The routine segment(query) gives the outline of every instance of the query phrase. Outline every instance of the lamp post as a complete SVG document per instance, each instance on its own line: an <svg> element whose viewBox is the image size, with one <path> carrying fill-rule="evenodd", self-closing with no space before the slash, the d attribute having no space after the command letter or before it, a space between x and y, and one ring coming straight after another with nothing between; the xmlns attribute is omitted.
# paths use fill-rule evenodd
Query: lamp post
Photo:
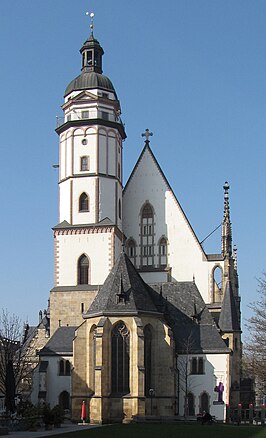
<svg viewBox="0 0 266 438"><path fill-rule="evenodd" d="M150 388L152 389L149 389L149 393L151 401L151 416L153 413L153 397L155 392L154 389Z"/></svg>

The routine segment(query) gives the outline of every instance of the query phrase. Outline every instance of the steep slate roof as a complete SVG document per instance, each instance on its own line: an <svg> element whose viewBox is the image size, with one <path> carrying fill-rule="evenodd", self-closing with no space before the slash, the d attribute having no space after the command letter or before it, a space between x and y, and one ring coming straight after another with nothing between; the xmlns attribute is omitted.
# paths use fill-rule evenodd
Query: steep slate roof
<svg viewBox="0 0 266 438"><path fill-rule="evenodd" d="M194 282L175 282L171 283L167 283L150 285L153 289L160 293L157 297L157 304L164 302L164 314L167 322L172 329L176 345L177 353L187 353L191 354L200 353L225 353L230 351L221 337L218 331L215 323L208 309L205 304L197 287Z"/></svg>
<svg viewBox="0 0 266 438"><path fill-rule="evenodd" d="M73 342L75 331L77 327L69 326L65 326L63 327L59 327L53 335L49 340L45 346L39 353L40 356L52 355L61 354L73 354Z"/></svg>
<svg viewBox="0 0 266 438"><path fill-rule="evenodd" d="M219 324L220 329L224 332L240 331L240 328L236 304L232 289L231 282L229 279L226 284L225 292L218 324Z"/></svg>
<svg viewBox="0 0 266 438"><path fill-rule="evenodd" d="M85 227L89 227L108 226L114 226L115 224L107 217L103 219L98 223L86 224L72 225L70 224L65 220L58 224L52 228L53 230L60 229L72 229Z"/></svg>
<svg viewBox="0 0 266 438"><path fill-rule="evenodd" d="M114 267L109 274L103 285L96 296L87 313L84 317L90 317L94 314L126 314L124 313L135 314L138 312L152 312L159 313L150 294L150 288L143 280L136 270L132 263L124 252L121 253Z"/></svg>
<svg viewBox="0 0 266 438"><path fill-rule="evenodd" d="M189 343L189 353L226 353L230 351L221 337L218 331L214 321L201 296L194 282L187 282L157 283L153 285L147 285L141 277L132 263L126 254L122 252L119 257L114 267L108 276L104 284L96 296L84 318L90 318L97 314L111 315L144 313L147 312L164 319L171 328L175 339L176 347L178 353L184 353L184 347Z"/></svg>

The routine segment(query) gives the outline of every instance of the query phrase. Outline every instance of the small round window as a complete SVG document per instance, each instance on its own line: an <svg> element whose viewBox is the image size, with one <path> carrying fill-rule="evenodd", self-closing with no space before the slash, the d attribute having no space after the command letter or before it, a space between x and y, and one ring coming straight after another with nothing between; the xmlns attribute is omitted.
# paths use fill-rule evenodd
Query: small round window
<svg viewBox="0 0 266 438"><path fill-rule="evenodd" d="M81 142L82 142L83 145L86 145L88 141L86 140L88 139L83 138Z"/></svg>

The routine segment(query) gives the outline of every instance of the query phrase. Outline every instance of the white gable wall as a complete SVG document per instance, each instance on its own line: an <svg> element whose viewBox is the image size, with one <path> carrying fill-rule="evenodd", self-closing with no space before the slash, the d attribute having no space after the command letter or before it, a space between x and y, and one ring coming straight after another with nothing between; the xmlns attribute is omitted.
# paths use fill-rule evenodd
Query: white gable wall
<svg viewBox="0 0 266 438"><path fill-rule="evenodd" d="M171 268L172 281L192 281L195 277L195 281L203 297L206 302L210 301L210 287L212 270L216 262L208 262L206 257L190 225L161 172L154 160L148 148L146 148L137 167L134 172L124 192L123 199L123 230L127 238L133 237L137 244L136 256L136 267L140 268L140 223L141 221L140 212L143 205L147 201L153 206L155 215L154 218L155 268L158 267L159 260L158 253L159 249L158 245L159 239L163 236L167 237L168 241L168 264ZM142 273L144 280L148 282L165 281L166 274L150 273Z"/></svg>

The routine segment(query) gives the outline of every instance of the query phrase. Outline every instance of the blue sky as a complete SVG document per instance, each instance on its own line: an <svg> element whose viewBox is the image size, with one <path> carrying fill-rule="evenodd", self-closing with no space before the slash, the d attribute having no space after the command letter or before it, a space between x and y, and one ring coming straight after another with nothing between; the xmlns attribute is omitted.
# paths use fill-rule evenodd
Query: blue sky
<svg viewBox="0 0 266 438"><path fill-rule="evenodd" d="M51 229L58 221L57 190L57 172L51 166L58 162L58 139L54 131L56 114L60 116L64 90L69 82L80 73L80 47L89 34L89 21L84 12L95 11L95 35L104 48L103 68L114 84L122 106L122 115L128 137L124 145L124 184L143 147L142 133L148 127L153 133L151 146L197 235L201 241L221 222L223 211L223 185L225 180L229 180L233 239L238 249L238 262L243 319L249 315L247 304L256 298L257 279L266 268L265 238L266 88L266 2L262 0L168 0L164 2L113 0L86 1L82 0L1 0L0 7L1 107L0 176L1 222L1 306L33 324L37 322L39 309L46 308L49 291L53 286L53 238ZM220 252L220 230L203 245L207 252Z"/></svg>

